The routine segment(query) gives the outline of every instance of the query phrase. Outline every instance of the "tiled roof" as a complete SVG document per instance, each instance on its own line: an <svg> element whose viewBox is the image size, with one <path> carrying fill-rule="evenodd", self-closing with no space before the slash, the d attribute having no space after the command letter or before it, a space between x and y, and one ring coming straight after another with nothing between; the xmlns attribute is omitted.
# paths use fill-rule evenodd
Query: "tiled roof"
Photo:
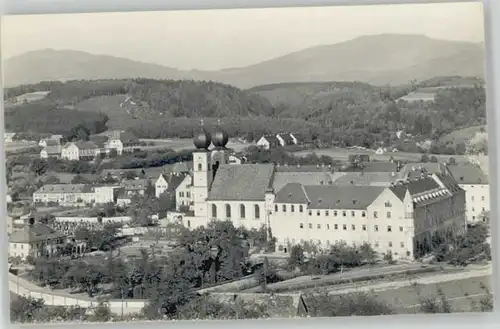
<svg viewBox="0 0 500 329"><path fill-rule="evenodd" d="M101 172L101 177L107 177L108 175L115 176L119 176L129 172L136 173L134 174L139 175L144 174L144 169L142 168L134 168L132 169L103 169ZM158 175L155 176L158 177Z"/></svg>
<svg viewBox="0 0 500 329"><path fill-rule="evenodd" d="M274 173L274 165L270 164L244 164L240 165L221 165L218 170L210 190L208 200L226 200L265 201L265 190L270 187L272 182L272 177Z"/></svg>
<svg viewBox="0 0 500 329"><path fill-rule="evenodd" d="M263 136L268 142L273 143L279 143L279 142L278 138L274 135L265 135Z"/></svg>
<svg viewBox="0 0 500 329"><path fill-rule="evenodd" d="M138 138L131 133L127 131L113 131L111 134L110 139L118 139L124 144L135 144L139 143L139 142Z"/></svg>
<svg viewBox="0 0 500 329"><path fill-rule="evenodd" d="M289 143L293 142L293 138L289 135L291 134L287 134L283 133L285 134L279 134L279 135L284 141Z"/></svg>
<svg viewBox="0 0 500 329"><path fill-rule="evenodd" d="M63 238L65 237L65 235L43 224L39 223L34 223L36 224L26 226L19 230L14 231L9 238L9 242L14 243L33 243L40 242L45 240Z"/></svg>
<svg viewBox="0 0 500 329"><path fill-rule="evenodd" d="M384 189L383 187L363 186L303 186L310 201L309 208L312 209L365 209L381 194Z"/></svg>
<svg viewBox="0 0 500 329"><path fill-rule="evenodd" d="M167 192L172 192L176 190L178 186L182 183L186 176L182 174L170 174L164 173L166 174L161 174L161 175L165 180L168 184Z"/></svg>
<svg viewBox="0 0 500 329"><path fill-rule="evenodd" d="M47 194L52 193L91 193L93 188L89 185L83 184L48 184L43 186L38 190L34 193L43 193Z"/></svg>
<svg viewBox="0 0 500 329"><path fill-rule="evenodd" d="M488 178L482 171L479 167L472 165L451 165L447 167L449 171L455 180L460 184L467 184L471 185L476 184L488 184Z"/></svg>
<svg viewBox="0 0 500 329"><path fill-rule="evenodd" d="M394 176L391 172L364 173L354 172L347 172L338 178L332 183L335 185L344 186L348 185L361 186L382 186L389 187L392 182L396 181L399 177L395 172Z"/></svg>
<svg viewBox="0 0 500 329"><path fill-rule="evenodd" d="M445 165L440 163L432 163L410 163L405 165L401 170L401 177L407 179L413 179L420 178L423 174L427 173L431 174L438 173L446 173L447 169Z"/></svg>
<svg viewBox="0 0 500 329"><path fill-rule="evenodd" d="M361 170L364 172L375 172L379 173L386 172L396 172L398 171L398 167L397 163L387 162L371 162L367 163L364 163Z"/></svg>
<svg viewBox="0 0 500 329"><path fill-rule="evenodd" d="M285 165L279 164L281 165L276 165L276 172L308 172L306 173L315 172L331 172L332 170L331 166L319 165Z"/></svg>
<svg viewBox="0 0 500 329"><path fill-rule="evenodd" d="M278 191L282 188L289 183L297 183L305 185L332 185L333 181L332 176L327 172L276 172L274 175L273 186L274 190Z"/></svg>
<svg viewBox="0 0 500 329"><path fill-rule="evenodd" d="M288 183L276 193L275 199L275 203L285 203L292 204L290 203L307 204L309 201L306 192L302 184L298 183Z"/></svg>
<svg viewBox="0 0 500 329"><path fill-rule="evenodd" d="M46 140L46 143L47 147L50 146L60 146L60 141L57 139L50 139Z"/></svg>
<svg viewBox="0 0 500 329"><path fill-rule="evenodd" d="M89 137L90 141L94 143L100 147L102 148L109 139L107 136L103 135L94 135Z"/></svg>
<svg viewBox="0 0 500 329"><path fill-rule="evenodd" d="M422 178L406 181L402 181L394 186L390 187L391 191L400 199L403 200L407 190L409 191L412 196L422 193L432 191L440 188L440 186L432 176L427 176Z"/></svg>
<svg viewBox="0 0 500 329"><path fill-rule="evenodd" d="M60 154L61 152L61 146L58 144L54 145L46 145L48 146L43 149L48 153L46 154Z"/></svg>
<svg viewBox="0 0 500 329"><path fill-rule="evenodd" d="M78 142L74 142L74 143L80 150L91 149L97 149L98 147L96 144L90 141L80 141Z"/></svg>
<svg viewBox="0 0 500 329"><path fill-rule="evenodd" d="M142 190L146 189L149 185L149 180L145 179L136 179L134 180L128 180L122 181L122 185L127 191L138 190Z"/></svg>

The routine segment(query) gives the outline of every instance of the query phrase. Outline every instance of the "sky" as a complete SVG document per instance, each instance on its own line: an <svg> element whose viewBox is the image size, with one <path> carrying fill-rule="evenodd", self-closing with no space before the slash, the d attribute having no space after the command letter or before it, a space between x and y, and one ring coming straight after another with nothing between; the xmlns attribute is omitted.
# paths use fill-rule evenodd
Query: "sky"
<svg viewBox="0 0 500 329"><path fill-rule="evenodd" d="M189 11L38 15L6 16L2 18L1 38L2 56L8 58L30 51L42 49L67 49L84 51L95 54L110 55L182 69L216 70L226 68L246 66L314 46L332 44L352 39L358 36L387 33L410 34L422 34L432 38L450 40L480 42L484 41L483 11L481 3L448 3L444 4L395 5L292 8Z"/></svg>

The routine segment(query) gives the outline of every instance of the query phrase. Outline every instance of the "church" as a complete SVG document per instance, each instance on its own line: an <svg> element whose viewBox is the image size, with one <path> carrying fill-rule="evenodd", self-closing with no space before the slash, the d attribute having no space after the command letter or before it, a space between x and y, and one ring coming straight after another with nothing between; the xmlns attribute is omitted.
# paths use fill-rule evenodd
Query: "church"
<svg viewBox="0 0 500 329"><path fill-rule="evenodd" d="M273 235L277 240L277 250L285 252L289 251L292 245L308 242L324 248L340 242L359 245L367 242L380 254L390 253L394 259L414 259L430 251L432 241L436 234L462 234L467 230L465 214L466 206L465 192L451 176L440 173L424 174L412 179L404 179L384 185L372 186L359 186L337 182L343 174L326 167L322 170L310 170L303 168L280 167L274 164L229 164L230 151L226 147L229 137L221 128L211 134L203 129L194 139L193 166L191 190L192 212L183 218L184 225L190 228L205 226L212 220L231 220L236 227L255 228L270 227Z"/></svg>

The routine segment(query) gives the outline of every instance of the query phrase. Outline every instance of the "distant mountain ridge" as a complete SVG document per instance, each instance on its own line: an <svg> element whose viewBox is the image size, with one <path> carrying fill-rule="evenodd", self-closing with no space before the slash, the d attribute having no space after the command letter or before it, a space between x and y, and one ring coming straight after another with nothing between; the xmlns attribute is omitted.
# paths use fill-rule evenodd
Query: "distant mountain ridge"
<svg viewBox="0 0 500 329"><path fill-rule="evenodd" d="M6 60L4 64L4 82L7 87L22 84L35 83L46 80L134 78L213 80L242 88L247 88L267 84L293 82L358 81L377 85L392 84L405 84L412 80L425 80L437 76L471 76L484 77L484 43L476 43L438 40L420 35L383 34L359 37L355 39L335 44L312 47L253 65L239 68L231 68L218 71L203 71L199 70L185 71L156 64L145 63L117 57L91 54L85 52L69 50L52 50L48 49L29 52Z"/></svg>

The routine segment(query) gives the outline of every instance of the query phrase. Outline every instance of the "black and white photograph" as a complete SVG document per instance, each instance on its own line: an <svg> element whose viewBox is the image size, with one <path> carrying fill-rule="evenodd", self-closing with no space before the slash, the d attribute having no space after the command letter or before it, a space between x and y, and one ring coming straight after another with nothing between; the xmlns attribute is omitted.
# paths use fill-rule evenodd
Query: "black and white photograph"
<svg viewBox="0 0 500 329"><path fill-rule="evenodd" d="M28 15L2 16L1 42L4 95L4 134L10 309L11 323L62 323L334 317L477 312L493 311L488 142L486 110L486 67L483 5L478 2L238 9Z"/></svg>

